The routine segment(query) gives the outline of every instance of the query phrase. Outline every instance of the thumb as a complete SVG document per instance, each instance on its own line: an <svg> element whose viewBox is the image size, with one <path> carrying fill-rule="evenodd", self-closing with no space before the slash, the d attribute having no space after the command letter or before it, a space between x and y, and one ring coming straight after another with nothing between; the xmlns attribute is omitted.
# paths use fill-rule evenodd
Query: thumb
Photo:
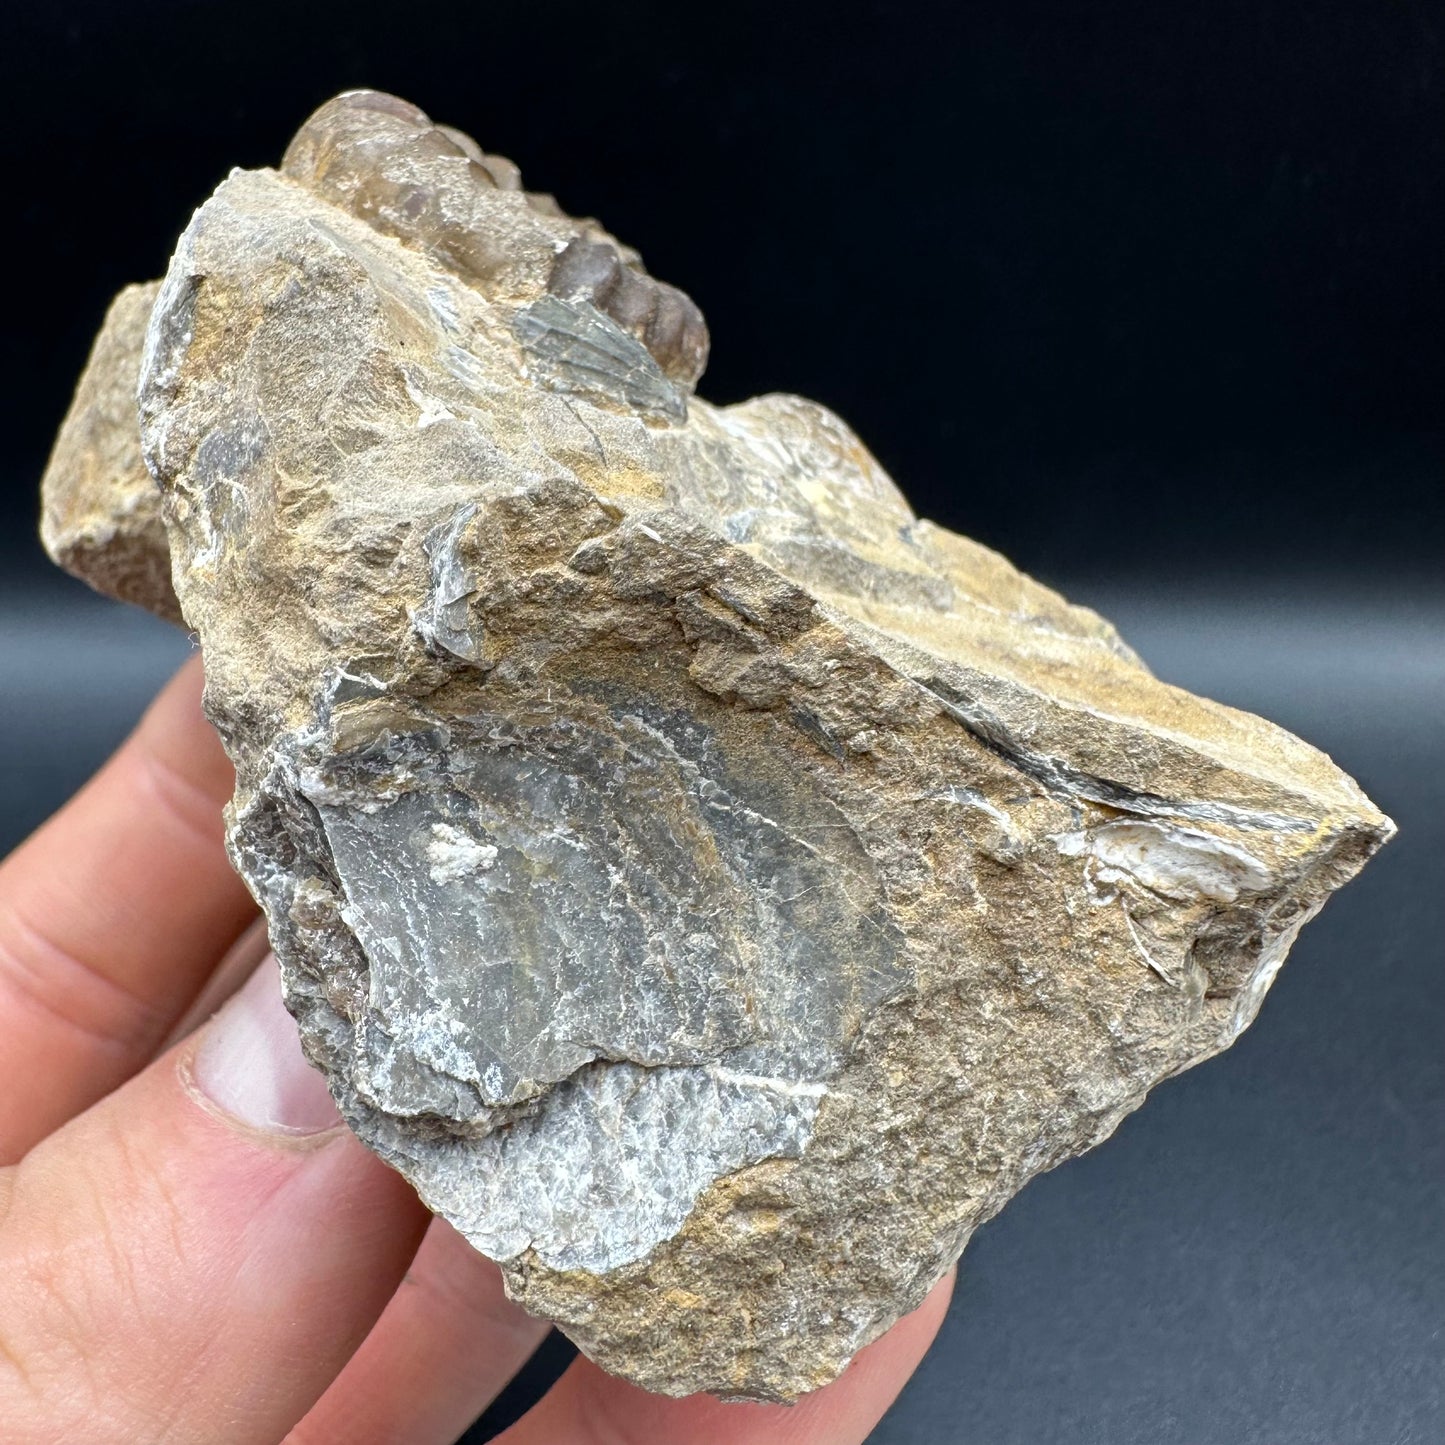
<svg viewBox="0 0 1445 1445"><path fill-rule="evenodd" d="M282 1006L275 962L269 959L205 1029L38 1146L19 1165L0 1174L0 1278L7 1283L0 1309L0 1414L15 1445L203 1441L210 1445L245 1445L279 1439L307 1411L359 1345L401 1280L426 1226L427 1215L405 1182L366 1152L341 1124L320 1076L304 1060L294 1024Z"/></svg>

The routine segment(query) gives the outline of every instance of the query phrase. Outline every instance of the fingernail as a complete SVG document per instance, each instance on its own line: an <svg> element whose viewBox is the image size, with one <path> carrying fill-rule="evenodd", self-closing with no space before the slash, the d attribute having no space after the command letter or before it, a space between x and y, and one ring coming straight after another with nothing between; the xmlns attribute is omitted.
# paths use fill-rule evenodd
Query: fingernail
<svg viewBox="0 0 1445 1445"><path fill-rule="evenodd" d="M282 1002L278 969L274 956L268 954L251 978L207 1026L192 1062L193 1079L203 1094L220 1109L253 1128L281 1134L310 1135L335 1127L341 1120L320 1073L305 1060L295 1023Z"/></svg>

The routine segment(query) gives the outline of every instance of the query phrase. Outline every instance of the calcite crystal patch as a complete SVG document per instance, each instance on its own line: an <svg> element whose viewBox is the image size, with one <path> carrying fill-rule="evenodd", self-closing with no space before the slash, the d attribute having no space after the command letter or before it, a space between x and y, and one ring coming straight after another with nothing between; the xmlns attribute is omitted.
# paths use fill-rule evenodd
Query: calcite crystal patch
<svg viewBox="0 0 1445 1445"><path fill-rule="evenodd" d="M714 408L694 394L709 342L701 312L602 229L523 189L515 167L393 96L339 96L304 124L279 170L234 171L190 221L161 285L124 291L107 318L46 475L44 537L55 558L104 590L185 621L206 657L206 706L238 771L227 823L231 857L266 912L290 1007L351 1128L503 1271L509 1291L604 1366L653 1390L784 1401L823 1384L928 1291L985 1221L1034 1175L1103 1140L1155 1083L1227 1047L1251 1021L1299 929L1393 831L1390 823L1328 758L1275 726L1159 683L1112 629L978 545L919 519L850 429L819 405L785 395Z"/></svg>

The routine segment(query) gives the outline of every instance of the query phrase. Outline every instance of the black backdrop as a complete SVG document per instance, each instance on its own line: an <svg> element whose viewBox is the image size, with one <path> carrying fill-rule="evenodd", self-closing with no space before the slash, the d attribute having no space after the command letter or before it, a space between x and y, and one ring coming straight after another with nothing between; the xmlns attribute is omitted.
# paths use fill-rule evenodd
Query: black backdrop
<svg viewBox="0 0 1445 1445"><path fill-rule="evenodd" d="M715 346L703 393L720 402L775 388L819 397L848 417L924 512L1001 548L1027 569L1106 609L1163 676L1271 716L1330 750L1401 823L1401 838L1305 934L1257 1024L1223 1060L1168 1084L1101 1150L1036 1182L972 1243L941 1341L876 1437L884 1445L1377 1445L1445 1439L1440 1339L1445 1320L1445 991L1445 750L1445 606L1445 417L1445 94L1439 5L1418 0L899 4L441 3L60 0L0 7L0 159L8 256L0 368L0 852L84 778L185 648L159 626L96 602L46 568L34 539L37 476L104 304L121 283L158 274L186 217L232 165L270 164L310 108L349 85L391 88L520 162L529 184L602 219L707 311Z"/></svg>
<svg viewBox="0 0 1445 1445"><path fill-rule="evenodd" d="M33 483L103 305L121 283L159 273L187 216L231 166L273 163L303 115L337 89L362 83L397 91L519 161L530 184L603 221L703 305L715 337L705 394L724 402L765 390L796 390L832 405L852 422L924 512L994 544L1044 575L1260 567L1298 571L1422 567L1441 554L1445 319L1441 9L1425 0L1034 3L584 3L550 0L441 4L75 0L3 7L0 74L10 118L0 135L12 269L5 302L3 558L32 555Z"/></svg>

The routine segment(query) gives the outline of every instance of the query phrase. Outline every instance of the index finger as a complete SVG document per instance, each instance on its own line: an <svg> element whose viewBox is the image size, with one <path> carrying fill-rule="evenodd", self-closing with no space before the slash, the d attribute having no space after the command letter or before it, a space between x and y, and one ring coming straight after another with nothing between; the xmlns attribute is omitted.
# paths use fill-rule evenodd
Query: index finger
<svg viewBox="0 0 1445 1445"><path fill-rule="evenodd" d="M40 1139L128 1079L153 1056L223 953L255 913L255 905L225 856L221 810L235 782L230 765L201 709L202 667L195 657L164 688L129 738L75 798L0 864L0 1164L19 1158Z"/></svg>

